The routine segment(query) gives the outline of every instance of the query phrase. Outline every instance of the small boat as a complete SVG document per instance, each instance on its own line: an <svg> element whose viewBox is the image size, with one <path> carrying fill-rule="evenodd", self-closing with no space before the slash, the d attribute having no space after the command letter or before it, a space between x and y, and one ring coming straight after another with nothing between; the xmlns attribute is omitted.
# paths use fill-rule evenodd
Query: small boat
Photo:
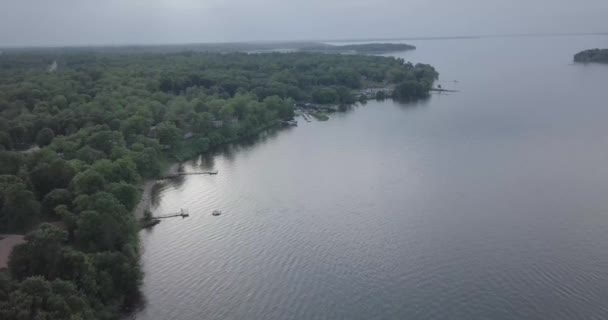
<svg viewBox="0 0 608 320"><path fill-rule="evenodd" d="M218 173L217 169L216 171L208 172L209 175L217 175Z"/></svg>
<svg viewBox="0 0 608 320"><path fill-rule="evenodd" d="M223 213L219 210L214 210L212 213L213 216L219 216Z"/></svg>

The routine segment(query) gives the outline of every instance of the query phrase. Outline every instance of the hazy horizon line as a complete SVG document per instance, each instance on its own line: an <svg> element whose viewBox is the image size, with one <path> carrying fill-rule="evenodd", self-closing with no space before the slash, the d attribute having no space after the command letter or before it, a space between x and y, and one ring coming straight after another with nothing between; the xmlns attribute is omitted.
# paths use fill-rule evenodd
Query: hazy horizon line
<svg viewBox="0 0 608 320"><path fill-rule="evenodd" d="M602 35L608 35L608 32L588 32L566 33L556 32L558 33L518 33L496 34L465 35L455 36L418 36L396 37L374 37L352 38L328 39L273 40L219 41L183 42L135 43L105 43L73 44L57 45L53 44L45 45L18 45L0 46L0 49L52 49L75 48L132 47L158 47L208 45L248 44L278 44L315 43L332 43L361 42L374 41L431 40L447 40L470 39L489 38L512 37L536 37L559 36L579 36Z"/></svg>

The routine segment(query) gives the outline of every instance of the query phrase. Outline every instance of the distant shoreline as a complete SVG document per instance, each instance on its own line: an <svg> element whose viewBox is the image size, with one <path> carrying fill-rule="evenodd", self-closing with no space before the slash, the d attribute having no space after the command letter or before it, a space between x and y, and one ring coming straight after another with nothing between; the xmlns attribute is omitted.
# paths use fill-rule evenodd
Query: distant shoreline
<svg viewBox="0 0 608 320"><path fill-rule="evenodd" d="M580 33L541 33L519 34L497 34L475 35L451 36L416 36L394 37L381 37L329 39L309 39L287 40L269 40L233 41L228 42L212 41L177 42L173 43L89 43L41 44L24 44L0 46L0 51L5 50L16 50L20 51L27 50L66 49L116 48L123 48L127 47L134 48L167 47L188 47L204 45L207 46L221 46L237 44L262 45L271 44L277 46L281 44L308 43L336 43L359 42L396 41L413 41L436 40L447 40L491 38L514 37L550 37L573 36L586 36L599 35L608 36L608 32L582 32Z"/></svg>

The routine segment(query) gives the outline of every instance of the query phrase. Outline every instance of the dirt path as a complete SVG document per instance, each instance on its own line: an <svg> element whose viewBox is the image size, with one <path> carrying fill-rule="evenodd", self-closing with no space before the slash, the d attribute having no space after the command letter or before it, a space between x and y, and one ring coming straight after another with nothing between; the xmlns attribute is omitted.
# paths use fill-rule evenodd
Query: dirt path
<svg viewBox="0 0 608 320"><path fill-rule="evenodd" d="M20 244L25 243L24 235L0 235L0 270L7 268L7 266L11 251L16 246Z"/></svg>

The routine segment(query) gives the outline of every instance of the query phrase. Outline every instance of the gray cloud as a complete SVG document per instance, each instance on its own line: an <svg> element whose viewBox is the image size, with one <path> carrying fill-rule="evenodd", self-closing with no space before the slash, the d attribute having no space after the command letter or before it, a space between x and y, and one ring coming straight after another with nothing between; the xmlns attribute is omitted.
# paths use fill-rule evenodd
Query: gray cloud
<svg viewBox="0 0 608 320"><path fill-rule="evenodd" d="M144 0L0 0L0 46L37 45L125 44L132 43L146 44L165 43L250 41L257 40L297 40L384 37L444 36L525 33L552 33L601 32L608 31L608 1L602 0L571 1L567 0L377 0Z"/></svg>

